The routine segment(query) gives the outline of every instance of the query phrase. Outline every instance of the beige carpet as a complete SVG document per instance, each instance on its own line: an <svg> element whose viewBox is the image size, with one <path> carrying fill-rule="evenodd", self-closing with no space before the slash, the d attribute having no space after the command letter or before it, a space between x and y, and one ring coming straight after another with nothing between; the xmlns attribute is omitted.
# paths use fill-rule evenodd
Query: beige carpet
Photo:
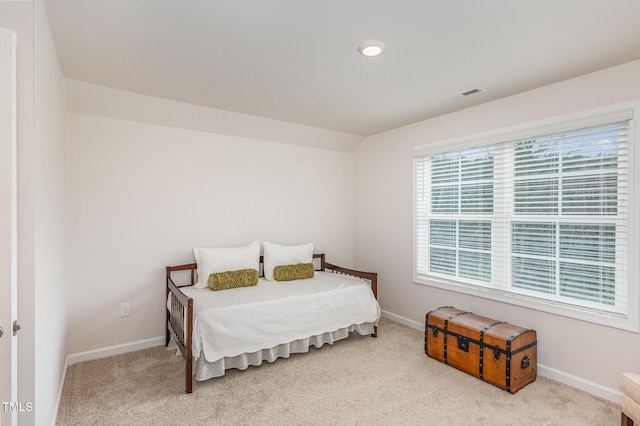
<svg viewBox="0 0 640 426"><path fill-rule="evenodd" d="M194 393L184 394L183 359L162 347L158 347L99 360L72 365L68 369L58 416L58 425L273 425L277 424L310 425L527 425L620 425L620 413L618 405L541 377L513 395L427 357L423 351L423 332L383 319L379 328L379 338L355 336L318 349L312 348L309 353L296 355L244 371L230 370L224 377L202 382L194 382Z"/></svg>

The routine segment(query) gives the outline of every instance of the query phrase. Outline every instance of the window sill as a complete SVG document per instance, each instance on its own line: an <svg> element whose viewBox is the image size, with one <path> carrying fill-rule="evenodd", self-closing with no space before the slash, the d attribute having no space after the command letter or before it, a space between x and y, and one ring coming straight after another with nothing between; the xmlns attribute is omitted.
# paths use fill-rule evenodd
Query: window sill
<svg viewBox="0 0 640 426"><path fill-rule="evenodd" d="M499 289L448 281L434 277L414 276L413 282L420 285L424 285L496 301L563 316L579 320L633 332L640 333L638 314L627 316L610 312L582 307L560 302L553 301L524 294L515 293Z"/></svg>

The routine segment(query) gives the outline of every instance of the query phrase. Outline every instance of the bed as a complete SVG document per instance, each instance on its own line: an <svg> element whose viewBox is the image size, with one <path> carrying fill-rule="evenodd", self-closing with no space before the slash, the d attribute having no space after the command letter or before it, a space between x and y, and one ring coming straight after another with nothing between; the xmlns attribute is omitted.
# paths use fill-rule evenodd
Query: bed
<svg viewBox="0 0 640 426"><path fill-rule="evenodd" d="M338 266L325 261L325 254L311 254L315 274L310 279L276 282L265 279L265 258L259 255L259 280L257 285L214 292L207 288L197 288L198 262L183 265L166 267L166 347L180 352L185 360L185 393L192 393L194 379L201 381L224 375L226 370L233 368L244 370L250 366L274 361L278 358L288 358L290 354L308 352L310 346L320 347L348 337L353 332L376 337L380 310L377 300L377 273L364 272Z"/></svg>

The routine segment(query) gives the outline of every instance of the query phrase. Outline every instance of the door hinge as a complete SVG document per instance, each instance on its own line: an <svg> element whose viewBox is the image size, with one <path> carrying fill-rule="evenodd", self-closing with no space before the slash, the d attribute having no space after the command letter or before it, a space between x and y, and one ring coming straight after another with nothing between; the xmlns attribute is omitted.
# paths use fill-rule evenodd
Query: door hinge
<svg viewBox="0 0 640 426"><path fill-rule="evenodd" d="M15 336L20 329L20 325L18 323L16 319L13 323L13 336Z"/></svg>

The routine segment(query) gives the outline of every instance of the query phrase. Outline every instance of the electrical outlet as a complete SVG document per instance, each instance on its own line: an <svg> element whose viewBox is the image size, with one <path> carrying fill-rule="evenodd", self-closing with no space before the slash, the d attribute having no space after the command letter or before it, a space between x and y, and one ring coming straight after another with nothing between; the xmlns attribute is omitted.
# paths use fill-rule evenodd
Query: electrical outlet
<svg viewBox="0 0 640 426"><path fill-rule="evenodd" d="M121 303L120 308L120 316L122 317L129 316L130 314L130 303L128 302L124 302L126 303Z"/></svg>

